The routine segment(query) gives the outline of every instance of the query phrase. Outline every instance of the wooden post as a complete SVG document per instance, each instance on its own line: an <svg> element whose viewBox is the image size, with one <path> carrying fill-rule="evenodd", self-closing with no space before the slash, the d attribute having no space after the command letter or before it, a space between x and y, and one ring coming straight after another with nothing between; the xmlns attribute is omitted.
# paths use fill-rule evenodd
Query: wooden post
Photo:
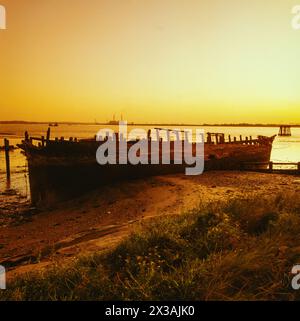
<svg viewBox="0 0 300 321"><path fill-rule="evenodd" d="M225 134L222 134L221 137L221 143L224 144L225 142Z"/></svg>
<svg viewBox="0 0 300 321"><path fill-rule="evenodd" d="M10 180L11 175L10 170L10 165L9 148L9 141L8 139L4 139L5 154L6 164L6 168L7 180Z"/></svg>
<svg viewBox="0 0 300 321"><path fill-rule="evenodd" d="M46 146L45 145L45 138L46 137L42 136L42 147Z"/></svg>
<svg viewBox="0 0 300 321"><path fill-rule="evenodd" d="M273 170L273 163L271 160L269 163L269 171L272 172Z"/></svg>
<svg viewBox="0 0 300 321"><path fill-rule="evenodd" d="M242 135L240 135L240 141L242 141Z"/></svg>
<svg viewBox="0 0 300 321"><path fill-rule="evenodd" d="M300 173L300 162L298 162L298 167L297 165L298 173L299 175Z"/></svg>
<svg viewBox="0 0 300 321"><path fill-rule="evenodd" d="M207 133L207 143L210 144L212 143L211 137L211 133Z"/></svg>
<svg viewBox="0 0 300 321"><path fill-rule="evenodd" d="M50 135L51 131L50 126L47 131L46 142L48 143L50 139Z"/></svg>
<svg viewBox="0 0 300 321"><path fill-rule="evenodd" d="M25 141L28 142L29 140L29 135L27 131L25 133Z"/></svg>
<svg viewBox="0 0 300 321"><path fill-rule="evenodd" d="M237 140L236 136L235 138L234 136L234 142L238 141Z"/></svg>
<svg viewBox="0 0 300 321"><path fill-rule="evenodd" d="M231 135L228 136L229 143L231 143Z"/></svg>
<svg viewBox="0 0 300 321"><path fill-rule="evenodd" d="M115 133L115 136L114 134L113 139L117 142L119 142L120 138L119 137L119 133ZM118 149L117 148L117 150L118 150Z"/></svg>

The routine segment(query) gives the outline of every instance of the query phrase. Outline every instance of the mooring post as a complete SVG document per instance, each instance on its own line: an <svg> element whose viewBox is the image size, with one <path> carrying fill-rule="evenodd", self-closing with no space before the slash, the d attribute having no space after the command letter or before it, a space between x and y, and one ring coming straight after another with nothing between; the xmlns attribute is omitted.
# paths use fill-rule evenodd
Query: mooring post
<svg viewBox="0 0 300 321"><path fill-rule="evenodd" d="M119 133L115 133L113 136L113 140L115 141L116 145L115 144L116 148L116 151L119 151L119 146L120 142L119 137Z"/></svg>
<svg viewBox="0 0 300 321"><path fill-rule="evenodd" d="M219 143L222 144L223 144L224 134L221 134L219 137Z"/></svg>
<svg viewBox="0 0 300 321"><path fill-rule="evenodd" d="M210 144L212 143L211 134L212 133L207 133L207 143Z"/></svg>
<svg viewBox="0 0 300 321"><path fill-rule="evenodd" d="M5 138L4 141L5 156L6 162L6 168L7 180L10 180L11 175L10 170L10 164L9 147L9 140Z"/></svg>
<svg viewBox="0 0 300 321"><path fill-rule="evenodd" d="M271 160L269 163L269 171L272 172L273 170L273 163Z"/></svg>
<svg viewBox="0 0 300 321"><path fill-rule="evenodd" d="M46 142L48 143L50 139L50 135L51 131L50 126L47 131Z"/></svg>
<svg viewBox="0 0 300 321"><path fill-rule="evenodd" d="M300 162L298 162L298 167L297 165L298 173L299 175L300 173Z"/></svg>

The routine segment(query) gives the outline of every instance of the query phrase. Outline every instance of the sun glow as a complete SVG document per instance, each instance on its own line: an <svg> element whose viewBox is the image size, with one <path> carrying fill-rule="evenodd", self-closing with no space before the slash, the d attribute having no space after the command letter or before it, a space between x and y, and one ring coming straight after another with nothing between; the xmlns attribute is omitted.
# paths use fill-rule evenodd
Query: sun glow
<svg viewBox="0 0 300 321"><path fill-rule="evenodd" d="M76 0L71 6L69 0L39 1L1 0L10 15L9 29L0 34L0 98L1 120L20 119L38 121L108 121L114 113L123 114L127 120L136 122L209 123L226 123L249 122L261 123L290 122L300 122L300 83L298 79L300 71L300 34L291 27L291 9L295 3L289 0L279 0L272 4L258 0L249 1L223 0L204 1L190 0L143 1L131 0L90 0L88 6L84 0Z"/></svg>

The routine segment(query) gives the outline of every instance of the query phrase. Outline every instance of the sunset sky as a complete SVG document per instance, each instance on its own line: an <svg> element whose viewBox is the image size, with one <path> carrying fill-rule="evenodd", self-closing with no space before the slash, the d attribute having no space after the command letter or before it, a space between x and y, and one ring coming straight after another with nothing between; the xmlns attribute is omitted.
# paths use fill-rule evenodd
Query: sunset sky
<svg viewBox="0 0 300 321"><path fill-rule="evenodd" d="M218 123L257 122L261 123L282 122L300 123L300 32L291 28L291 10L298 0L95 0L0 0L7 10L7 30L0 30L0 120L65 121L106 121L123 113L126 120L137 122Z"/></svg>

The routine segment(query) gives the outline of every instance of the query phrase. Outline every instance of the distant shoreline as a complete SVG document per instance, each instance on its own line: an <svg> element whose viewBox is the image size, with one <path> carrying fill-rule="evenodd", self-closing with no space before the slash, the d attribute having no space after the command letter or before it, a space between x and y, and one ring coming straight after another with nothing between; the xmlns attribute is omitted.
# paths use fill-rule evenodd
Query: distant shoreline
<svg viewBox="0 0 300 321"><path fill-rule="evenodd" d="M215 124L210 124L206 123L200 124L188 124L184 123L180 124L172 123L128 123L128 126L179 126L206 127L279 127L283 125L290 126L294 128L300 128L300 124L261 124L241 123L237 123L229 124L231 123ZM24 121L0 121L0 124L18 124L39 125L50 124L54 122L42 122ZM98 125L113 126L106 122L93 123L85 122L55 122L59 125Z"/></svg>

